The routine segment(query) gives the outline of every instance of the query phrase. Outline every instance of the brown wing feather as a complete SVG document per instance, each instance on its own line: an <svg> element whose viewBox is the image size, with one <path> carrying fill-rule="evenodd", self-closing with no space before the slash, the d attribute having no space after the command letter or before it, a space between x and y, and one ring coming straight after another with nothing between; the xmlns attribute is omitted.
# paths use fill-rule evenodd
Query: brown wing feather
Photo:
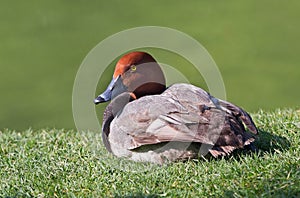
<svg viewBox="0 0 300 198"><path fill-rule="evenodd" d="M223 155L227 155L237 148L242 148L255 140L252 135L251 135L246 132L242 121L244 122L251 132L255 133L257 130L250 116L240 108L228 103L221 102L220 105L224 105L227 111L213 107L204 107L201 104L202 114L188 113L181 114L177 112L170 113L166 116L161 116L149 126L145 133L133 136L132 141L132 146L128 149L134 149L144 145L155 144L165 142L198 142L214 146L210 151L213 156Z"/></svg>

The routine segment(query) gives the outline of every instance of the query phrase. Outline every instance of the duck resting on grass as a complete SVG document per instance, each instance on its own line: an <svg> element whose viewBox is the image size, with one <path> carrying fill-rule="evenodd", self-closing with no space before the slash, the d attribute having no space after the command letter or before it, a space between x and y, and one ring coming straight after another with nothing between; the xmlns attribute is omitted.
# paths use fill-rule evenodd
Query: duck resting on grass
<svg viewBox="0 0 300 198"><path fill-rule="evenodd" d="M255 136L258 132L256 127L249 114L242 109L228 102L215 98L205 91L193 85L184 83L176 84L166 88L164 75L159 65L152 56L144 52L130 52L122 57L117 63L114 72L112 80L105 91L94 100L95 105L96 104L112 100L105 110L103 115L102 136L104 144L107 150L118 157L124 157L136 161L149 162L161 164L177 161L181 161L209 154L215 157L229 155L233 150L243 148L248 145L250 148L255 140ZM244 130L246 126L252 134Z"/></svg>

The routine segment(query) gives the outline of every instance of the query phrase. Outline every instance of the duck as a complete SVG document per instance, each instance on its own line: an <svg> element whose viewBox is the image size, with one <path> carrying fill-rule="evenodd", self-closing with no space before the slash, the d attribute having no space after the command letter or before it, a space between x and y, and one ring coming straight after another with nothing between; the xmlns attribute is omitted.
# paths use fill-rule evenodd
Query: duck
<svg viewBox="0 0 300 198"><path fill-rule="evenodd" d="M177 83L167 87L165 78L162 69L155 59L149 53L140 51L134 51L126 54L120 58L116 64L112 79L105 91L94 99L94 103L97 104L110 101L103 113L102 134L102 138L104 145L109 152L116 156L139 162L148 162L162 165L163 164L194 159L201 157L211 156L216 158L230 155L235 149L251 149L255 148L253 144L258 133L258 130L251 116L243 109L229 102L214 97L204 90L191 84L181 83Z"/></svg>

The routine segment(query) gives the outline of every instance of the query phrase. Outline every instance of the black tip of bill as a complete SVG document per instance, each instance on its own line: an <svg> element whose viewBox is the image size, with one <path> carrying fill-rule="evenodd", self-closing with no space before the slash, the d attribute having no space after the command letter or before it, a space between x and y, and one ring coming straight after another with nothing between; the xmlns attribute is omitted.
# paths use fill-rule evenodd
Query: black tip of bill
<svg viewBox="0 0 300 198"><path fill-rule="evenodd" d="M94 100L94 104L96 104L96 105L100 103L106 102L106 100L100 96L99 96L95 99Z"/></svg>

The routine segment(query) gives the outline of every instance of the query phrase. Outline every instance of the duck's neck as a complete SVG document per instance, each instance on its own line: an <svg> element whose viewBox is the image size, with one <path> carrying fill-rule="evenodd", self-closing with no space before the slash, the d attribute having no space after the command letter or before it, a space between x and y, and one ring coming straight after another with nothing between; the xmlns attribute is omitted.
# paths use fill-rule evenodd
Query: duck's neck
<svg viewBox="0 0 300 198"><path fill-rule="evenodd" d="M136 98L139 98L147 95L151 95L160 94L166 90L166 88L165 84L161 84L153 82L149 82L142 85L135 90L134 91L135 96L136 94Z"/></svg>

